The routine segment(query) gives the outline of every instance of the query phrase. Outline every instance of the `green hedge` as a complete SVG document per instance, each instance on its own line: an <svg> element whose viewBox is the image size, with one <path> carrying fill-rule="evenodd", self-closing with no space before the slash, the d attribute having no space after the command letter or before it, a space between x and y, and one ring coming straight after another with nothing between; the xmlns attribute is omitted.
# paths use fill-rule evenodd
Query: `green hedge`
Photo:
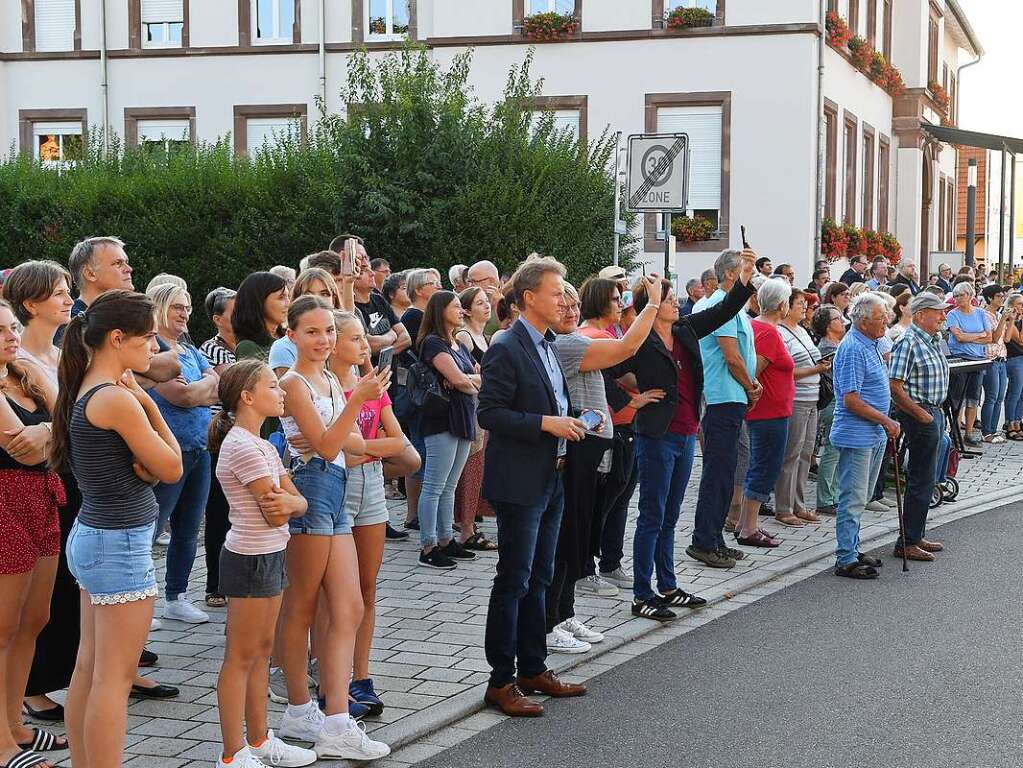
<svg viewBox="0 0 1023 768"><path fill-rule="evenodd" d="M468 84L473 52L458 56L445 71L412 46L372 63L364 53L351 55L341 103L368 105L353 109L351 119L321 111L304 143L283 142L250 158L232 156L229 138L166 156L116 146L104 156L96 130L85 160L61 174L15 155L0 163L0 267L39 257L65 262L73 243L87 235L114 234L125 239L139 289L160 270L179 274L188 281L197 306L210 287L237 285L248 273L277 264L296 266L302 255L321 249L338 233L350 231L365 237L371 256L387 257L395 269L429 265L445 270L452 264L491 258L506 272L534 249L563 261L575 281L610 263L613 243L614 138L606 132L583 149L568 135L554 131L552 115L541 116L534 131L524 105L543 85L530 77L531 54L509 73L503 102L489 107L474 97ZM620 246L624 263L636 252L636 239L625 235ZM195 335L202 339L210 328L199 312L193 322Z"/></svg>

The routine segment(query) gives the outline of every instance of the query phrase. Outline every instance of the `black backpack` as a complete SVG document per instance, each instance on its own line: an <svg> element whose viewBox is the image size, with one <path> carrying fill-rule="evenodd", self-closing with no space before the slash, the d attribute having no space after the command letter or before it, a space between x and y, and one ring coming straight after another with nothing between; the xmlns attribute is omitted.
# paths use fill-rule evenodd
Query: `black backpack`
<svg viewBox="0 0 1023 768"><path fill-rule="evenodd" d="M413 405L426 411L446 410L450 403L450 396L441 383L434 368L421 360L409 349L407 353L414 363L408 368L408 376L406 385L410 399Z"/></svg>

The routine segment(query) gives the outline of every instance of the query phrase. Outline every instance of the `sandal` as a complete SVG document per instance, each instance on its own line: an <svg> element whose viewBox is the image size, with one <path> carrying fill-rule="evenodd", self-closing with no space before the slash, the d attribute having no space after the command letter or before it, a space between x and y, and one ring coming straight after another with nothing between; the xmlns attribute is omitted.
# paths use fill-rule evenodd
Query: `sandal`
<svg viewBox="0 0 1023 768"><path fill-rule="evenodd" d="M804 522L798 516L791 514L786 515L775 516L775 521L780 524L787 527L800 528L804 526Z"/></svg>
<svg viewBox="0 0 1023 768"><path fill-rule="evenodd" d="M52 765L46 757L28 749L22 749L12 757L2 768L35 768L39 767L46 768L51 768Z"/></svg>
<svg viewBox="0 0 1023 768"><path fill-rule="evenodd" d="M834 573L838 576L863 580L875 579L879 576L876 568L863 562L858 561L847 565L836 565Z"/></svg>
<svg viewBox="0 0 1023 768"><path fill-rule="evenodd" d="M29 743L19 743L17 746L25 751L36 753L40 752L57 751L67 750L68 746L66 738L55 736L51 733L42 729L34 728L34 739ZM34 765L33 762L28 765Z"/></svg>
<svg viewBox="0 0 1023 768"><path fill-rule="evenodd" d="M794 516L807 523L820 523L820 518L814 513L803 509L802 511L794 513Z"/></svg>
<svg viewBox="0 0 1023 768"><path fill-rule="evenodd" d="M222 608L227 606L227 599L224 595L217 593L206 594L205 601L206 606L213 608Z"/></svg>
<svg viewBox="0 0 1023 768"><path fill-rule="evenodd" d="M779 546L781 542L760 529L757 529L753 535L746 537L736 536L736 540L740 545L767 548L775 548Z"/></svg>
<svg viewBox="0 0 1023 768"><path fill-rule="evenodd" d="M726 520L724 527L724 531L730 533L734 533L737 527L736 523L732 522L733 521Z"/></svg>
<svg viewBox="0 0 1023 768"><path fill-rule="evenodd" d="M499 548L496 543L486 538L481 532L477 531L464 542L461 543L461 546L468 550L479 551L495 551Z"/></svg>
<svg viewBox="0 0 1023 768"><path fill-rule="evenodd" d="M64 706L58 703L53 707L39 710L33 709L27 702L23 702L23 714L36 720L48 722L60 722L64 720Z"/></svg>

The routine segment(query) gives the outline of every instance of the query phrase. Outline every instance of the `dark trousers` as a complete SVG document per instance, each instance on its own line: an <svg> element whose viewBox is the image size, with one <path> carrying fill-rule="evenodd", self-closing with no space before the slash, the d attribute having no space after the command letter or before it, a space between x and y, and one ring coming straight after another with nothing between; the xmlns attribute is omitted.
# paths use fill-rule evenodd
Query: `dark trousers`
<svg viewBox="0 0 1023 768"><path fill-rule="evenodd" d="M908 460L905 468L904 515L905 539L910 544L915 544L924 538L927 515L935 484L940 440L944 430L944 416L940 408L923 406L933 417L931 424L922 424L910 416L901 412L897 415L904 434L904 446L908 453Z"/></svg>
<svg viewBox="0 0 1023 768"><path fill-rule="evenodd" d="M692 540L693 546L701 550L712 551L724 546L723 527L731 502L736 469L739 435L747 409L746 403L721 403L707 406L701 423L703 434L702 470L695 516L695 526Z"/></svg>
<svg viewBox="0 0 1023 768"><path fill-rule="evenodd" d="M527 677L542 674L546 669L545 594L553 579L555 553L564 503L564 488L562 475L556 472L534 505L519 505L490 499L496 513L499 547L495 576L488 609L485 639L486 658L492 669L490 685L502 687L514 681L516 672Z"/></svg>
<svg viewBox="0 0 1023 768"><path fill-rule="evenodd" d="M638 471L635 452L635 439L631 427L622 426L615 428L616 449L611 470L599 486L597 502L600 509L600 520L595 522L591 532L591 557L587 562L585 576L595 575L594 558L599 558L599 570L603 573L610 573L621 566L624 555L624 541L629 505L638 483Z"/></svg>
<svg viewBox="0 0 1023 768"><path fill-rule="evenodd" d="M591 530L597 505L598 469L604 453L611 445L610 441L592 435L579 442L568 443L567 469L564 474L564 510L560 525L553 577L545 598L546 626L548 634L556 626L575 615L574 606L575 584L584 574L584 563L592 559L590 555Z"/></svg>
<svg viewBox="0 0 1023 768"><path fill-rule="evenodd" d="M219 594L219 569L220 555L227 533L230 529L229 514L229 505L220 483L216 476L216 467L220 454L212 454L213 465L205 518L204 540L205 558L207 569L206 594Z"/></svg>

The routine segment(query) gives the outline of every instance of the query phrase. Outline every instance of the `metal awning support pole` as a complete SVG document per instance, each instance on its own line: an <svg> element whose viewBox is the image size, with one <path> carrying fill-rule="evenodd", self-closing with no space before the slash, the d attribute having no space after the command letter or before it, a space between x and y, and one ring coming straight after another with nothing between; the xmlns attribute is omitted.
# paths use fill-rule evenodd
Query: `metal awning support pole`
<svg viewBox="0 0 1023 768"><path fill-rule="evenodd" d="M1016 212L1016 155L1012 153L1012 163L1010 175L1010 190L1009 205L1010 209L1009 216L1009 240L1008 247L1009 251L1008 270L1007 274L1011 277L1015 268L1014 260L1015 254Z"/></svg>
<svg viewBox="0 0 1023 768"><path fill-rule="evenodd" d="M977 201L977 183L978 167L976 158L970 158L968 162L967 214L965 253L965 266L975 266L976 217L977 213L976 207Z"/></svg>
<svg viewBox="0 0 1023 768"><path fill-rule="evenodd" d="M999 239L998 262L998 279L1000 283L1003 279L1005 246L1005 234L1006 174L1007 152L1003 145L1001 153L1001 167L999 205Z"/></svg>

